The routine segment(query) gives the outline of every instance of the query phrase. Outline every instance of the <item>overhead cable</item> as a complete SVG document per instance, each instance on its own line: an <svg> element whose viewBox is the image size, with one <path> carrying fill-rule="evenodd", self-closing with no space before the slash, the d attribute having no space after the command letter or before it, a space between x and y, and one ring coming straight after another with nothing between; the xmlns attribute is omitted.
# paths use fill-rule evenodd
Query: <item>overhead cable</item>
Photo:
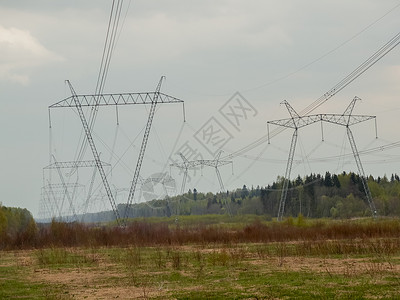
<svg viewBox="0 0 400 300"><path fill-rule="evenodd" d="M335 95L346 87L360 76L375 64L397 46L400 42L400 31L391 39L365 61L332 88L325 93L304 109L299 113L300 116L304 116L310 113L323 104ZM263 136L252 143L226 156L222 159L231 159L240 155L244 154L268 141L270 138L274 137L286 129L283 127L279 127L273 130L268 134Z"/></svg>

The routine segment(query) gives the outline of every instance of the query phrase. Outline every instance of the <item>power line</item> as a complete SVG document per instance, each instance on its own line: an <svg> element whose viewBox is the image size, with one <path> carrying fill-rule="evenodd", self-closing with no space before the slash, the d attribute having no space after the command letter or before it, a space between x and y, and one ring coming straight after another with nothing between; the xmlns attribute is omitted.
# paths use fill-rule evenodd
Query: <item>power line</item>
<svg viewBox="0 0 400 300"><path fill-rule="evenodd" d="M323 104L354 81L380 60L400 43L400 31L391 39L378 50L343 79L332 88L325 93L304 109L299 113L300 116L304 116L310 113ZM271 138L274 137L284 131L285 129L283 126L272 131L270 134L264 135L252 143L222 158L224 159L231 159L242 154L246 153L255 148L261 145L267 141Z"/></svg>
<svg viewBox="0 0 400 300"><path fill-rule="evenodd" d="M116 39L117 33L119 26L123 4L123 0L113 0L109 18L106 36L97 80L95 92L95 95L99 95L103 92L109 69L113 52L115 48L116 44ZM77 161L81 160L83 156L87 149L88 143L83 134L82 138L76 159ZM88 120L89 129L93 130L98 110L98 106L91 107L90 114Z"/></svg>

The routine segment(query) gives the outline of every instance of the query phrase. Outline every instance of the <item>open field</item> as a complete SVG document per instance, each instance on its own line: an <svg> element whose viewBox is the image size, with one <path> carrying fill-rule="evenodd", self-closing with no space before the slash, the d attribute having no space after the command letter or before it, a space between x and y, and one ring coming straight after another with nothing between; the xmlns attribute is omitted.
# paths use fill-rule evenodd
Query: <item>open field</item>
<svg viewBox="0 0 400 300"><path fill-rule="evenodd" d="M205 232L196 232L204 238L195 242L185 239L154 242L139 239L123 246L112 245L106 246L97 244L76 246L55 245L30 249L0 251L0 299L218 299L396 299L400 298L400 233L396 227L397 221L365 221L363 227L354 227L360 221L345 221L314 227L294 220L293 224L263 224L256 222L240 228L229 225L210 225L207 229L209 235L213 235L214 242L207 241ZM287 236L284 240L277 235L266 240L267 228ZM242 231L253 237L250 241L244 242L239 238ZM323 228L327 232L336 228L336 235L329 233L333 238L323 238ZM228 232L236 237L236 241L222 237ZM291 238L285 230L294 231L295 235ZM170 233L179 230L186 234L184 229L174 228ZM310 236L310 229L316 237ZM349 229L357 228L357 233ZM150 235L152 230L146 227Z"/></svg>

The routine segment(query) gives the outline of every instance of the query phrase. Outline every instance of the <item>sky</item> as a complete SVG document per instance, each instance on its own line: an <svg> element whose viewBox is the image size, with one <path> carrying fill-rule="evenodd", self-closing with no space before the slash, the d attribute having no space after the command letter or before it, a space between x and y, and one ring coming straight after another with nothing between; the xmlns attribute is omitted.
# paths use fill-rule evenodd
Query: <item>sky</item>
<svg viewBox="0 0 400 300"><path fill-rule="evenodd" d="M400 26L400 1L384 0L324 1L308 0L302 1L276 0L229 1L225 0L203 1L125 1L115 47L104 89L104 93L139 92L154 91L161 76L166 76L160 92L185 100L185 122L183 122L182 106L177 104L158 105L140 175L135 201L146 201L153 195L160 198L166 189L149 185L157 177L169 176L174 180L169 195L181 192L184 171L170 164L182 164L181 152L189 160L212 160L222 151L221 158L226 164L219 167L224 188L231 190L244 186L265 186L284 175L293 131L286 130L271 140L240 154L233 154L267 134L267 121L288 118L289 114L281 101L286 100L299 112L324 94L398 33ZM42 169L55 161L73 161L82 133L82 126L75 110L70 108L49 110L49 106L72 95L64 80L70 80L77 94L94 94L96 86L111 7L111 1L22 1L0 1L0 129L1 145L0 202L6 206L27 208L38 218L44 206L43 187L61 182L56 172ZM355 96L361 98L354 109L354 114L377 116L378 139L373 120L352 127L357 144L365 173L375 176L390 175L398 170L400 163L397 147L390 148L385 146L400 140L397 122L399 111L400 48L398 46L347 87L318 108L314 113L342 113ZM117 203L123 203L134 171L149 107L136 106L118 108L120 125L116 125L116 112L111 109L100 110L93 133L101 158L110 163L109 180L114 191L121 190ZM300 130L291 177L304 176L312 172L358 171L343 127L324 125L323 136L319 124ZM189 171L184 191L195 188L202 192L217 191L221 189L214 167ZM61 170L68 184L79 183L77 194L88 195L92 169L79 171ZM103 194L101 184L96 181L95 193ZM83 160L94 160L89 148ZM109 209L110 205L103 197L104 207ZM382 146L380 151L367 151ZM49 130L49 114L52 126Z"/></svg>

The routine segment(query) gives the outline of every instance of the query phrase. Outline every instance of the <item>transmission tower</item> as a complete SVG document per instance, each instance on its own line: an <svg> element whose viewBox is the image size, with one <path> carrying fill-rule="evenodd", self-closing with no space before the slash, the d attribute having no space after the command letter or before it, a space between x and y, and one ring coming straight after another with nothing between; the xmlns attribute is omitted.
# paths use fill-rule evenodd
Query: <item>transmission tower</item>
<svg viewBox="0 0 400 300"><path fill-rule="evenodd" d="M184 104L183 100L164 94L160 92L162 81L166 77L162 76L156 88L155 92L135 93L102 94L86 95L77 95L69 81L67 82L73 95L50 106L49 109L62 108L73 108L77 110L80 119L85 133L86 138L85 142L89 144L91 150L96 164L97 169L101 177L105 190L113 211L116 220L119 225L124 225L126 221L121 219L120 214L116 205L113 193L111 191L110 185L94 141L92 135L92 129L83 111L83 107L89 107L96 110L102 106L118 106L122 105L147 104L151 105L149 114L135 170L130 191L125 209L124 218L128 217L128 209L132 202L145 152L156 107L157 104L178 103ZM184 105L183 110L184 113Z"/></svg>
<svg viewBox="0 0 400 300"><path fill-rule="evenodd" d="M183 194L185 190L185 187L188 174L188 170L193 169L200 167L206 166L215 168L215 170L219 183L221 192L226 193L226 191L222 179L221 175L218 168L225 165L232 164L233 169L233 162L225 160L219 160L222 153L222 150L218 152L218 153L213 160L198 160L188 161L182 153L179 153L182 159L182 163L174 163L169 166L176 167L184 171L181 190L181 194ZM231 211L229 206L225 203L229 215L231 215Z"/></svg>
<svg viewBox="0 0 400 300"><path fill-rule="evenodd" d="M350 73L341 80L334 86L300 112L300 116L305 116L311 113L317 108L326 102L338 93L344 89L366 72L373 66L394 49L400 44L400 32L398 32L386 43L363 62ZM273 131L267 135L262 136L250 144L245 146L230 154L222 158L226 159L228 158L230 159L243 154L263 144L267 141L281 133L285 128L282 127Z"/></svg>
<svg viewBox="0 0 400 300"><path fill-rule="evenodd" d="M74 218L72 220L76 221L76 217L74 208L71 205L67 208L65 208L64 204L66 196L66 193L70 193L70 190L74 191L78 188L80 188L84 186L76 183L68 183L56 184L48 182L41 189L40 218L45 219L50 219L54 217L58 218L61 220L63 216L67 215ZM73 200L73 196L69 199Z"/></svg>
<svg viewBox="0 0 400 300"><path fill-rule="evenodd" d="M97 169L96 166L96 162L92 160L88 161L68 161L66 162L58 161L53 154L51 156L53 163L43 168L43 181L48 183L44 185L42 194L42 198L50 200L51 199L56 199L53 197L48 197L48 195L52 195L54 194L53 190L55 189L59 190L61 187L64 191L63 194L63 201L61 202L61 206L57 209L59 212L59 218L61 218L61 211L63 211L63 207L65 198L67 198L69 202L70 206L70 210L75 220L77 217L73 201L75 198L76 188L81 187L77 182L74 184L66 183L64 176L61 169L69 169L72 171L67 175L70 176L74 172L78 172L78 169L83 168L93 168L93 170L89 188L84 205L82 213L82 217L86 213L89 201L92 195L92 191ZM57 184L50 183L52 178L51 173L53 169L57 170L58 175L61 183ZM111 165L105 162L100 163L105 167L111 167ZM72 189L72 195L70 195L69 189ZM48 176L45 176L45 172L49 172ZM52 212L51 217L56 215ZM55 204L58 205L56 201L54 200ZM45 208L46 206L42 207Z"/></svg>
<svg viewBox="0 0 400 300"><path fill-rule="evenodd" d="M182 183L181 192L183 194L185 189L186 181L188 174L188 170L193 169L200 167L207 166L215 168L216 173L220 186L220 192L226 192L223 183L218 167L230 164L233 166L233 162L225 160L219 160L222 152L220 150L213 160L198 160L188 161L181 152L179 154L183 162L181 163L174 163L169 165L175 167L176 167L184 171L184 175Z"/></svg>
<svg viewBox="0 0 400 300"><path fill-rule="evenodd" d="M376 116L360 115L352 115L353 110L356 103L361 98L355 97L354 98L346 109L343 114L320 114L301 116L294 110L286 100L281 103L285 105L288 110L291 117L287 119L276 120L267 122L268 126L268 136L269 134L269 124L271 124L294 129L285 174L283 187L278 209L278 220L282 220L290 177L298 134L298 129L312 124L318 122L325 122L343 126L346 127L347 134L357 166L364 190L372 214L375 218L377 215L377 211L374 203L367 183L367 179L365 175L353 135L350 126L362 122L373 119L375 120L375 132L376 130Z"/></svg>

